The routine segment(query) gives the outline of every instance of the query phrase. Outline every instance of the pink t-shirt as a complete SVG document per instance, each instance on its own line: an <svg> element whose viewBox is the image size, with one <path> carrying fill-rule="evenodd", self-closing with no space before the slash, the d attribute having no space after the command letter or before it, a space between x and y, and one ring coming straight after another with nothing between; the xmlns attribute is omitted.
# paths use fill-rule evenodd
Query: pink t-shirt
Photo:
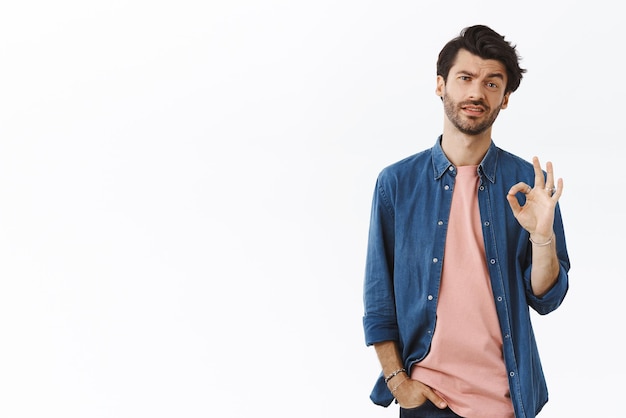
<svg viewBox="0 0 626 418"><path fill-rule="evenodd" d="M502 352L502 340L487 268L477 197L479 180L476 166L460 166L457 171L447 235L437 313L436 327L430 351L423 361L413 367L411 377L428 385L444 398L455 413L467 418L498 418L515 417L509 393L508 380Z"/></svg>

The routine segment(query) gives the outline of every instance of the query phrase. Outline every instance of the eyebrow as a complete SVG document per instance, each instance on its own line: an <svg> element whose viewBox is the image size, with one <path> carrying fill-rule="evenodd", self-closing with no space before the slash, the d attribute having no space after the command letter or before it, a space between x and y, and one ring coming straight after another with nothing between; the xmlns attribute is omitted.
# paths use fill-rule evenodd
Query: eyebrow
<svg viewBox="0 0 626 418"><path fill-rule="evenodd" d="M491 73L487 74L486 78L491 79L496 78L502 80L504 80L504 75L500 72L493 72L495 73ZM462 74L470 76L475 78L476 74L466 70L460 70L455 74L459 75Z"/></svg>

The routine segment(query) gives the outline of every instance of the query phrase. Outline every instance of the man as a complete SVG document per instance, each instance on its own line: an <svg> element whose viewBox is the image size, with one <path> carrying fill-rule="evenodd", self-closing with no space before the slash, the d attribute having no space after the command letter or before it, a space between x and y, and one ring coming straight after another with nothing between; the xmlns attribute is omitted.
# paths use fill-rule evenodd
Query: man
<svg viewBox="0 0 626 418"><path fill-rule="evenodd" d="M364 331L367 345L373 345L383 370L370 396L374 403L387 407L395 399L400 406L400 417L535 417L549 399L531 323L529 307L543 316L559 307L567 293L569 264L558 200L563 190L563 181L555 180L552 163L546 162L545 173L536 157L530 163L495 146L490 133L500 110L508 107L510 96L519 86L523 73L515 47L487 26L479 25L466 28L443 48L438 57L436 93L443 101L444 115L443 133L432 147L383 169L378 177L373 198L364 287Z"/></svg>

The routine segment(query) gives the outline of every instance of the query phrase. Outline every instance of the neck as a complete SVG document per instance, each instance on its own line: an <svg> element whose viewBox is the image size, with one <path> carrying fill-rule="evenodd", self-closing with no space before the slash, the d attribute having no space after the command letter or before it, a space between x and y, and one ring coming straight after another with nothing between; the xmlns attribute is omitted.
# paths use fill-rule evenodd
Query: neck
<svg viewBox="0 0 626 418"><path fill-rule="evenodd" d="M480 163L487 152L491 144L491 128L478 135L470 135L464 134L456 130L453 131L444 129L441 145L444 152L449 160L456 166L477 165Z"/></svg>

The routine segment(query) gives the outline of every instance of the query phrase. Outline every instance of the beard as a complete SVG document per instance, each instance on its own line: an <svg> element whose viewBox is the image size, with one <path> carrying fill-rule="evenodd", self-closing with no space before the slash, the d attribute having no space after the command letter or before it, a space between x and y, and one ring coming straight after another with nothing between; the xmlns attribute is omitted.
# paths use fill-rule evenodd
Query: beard
<svg viewBox="0 0 626 418"><path fill-rule="evenodd" d="M478 135L484 132L492 126L496 119L501 109L501 105L491 111L490 107L483 101L468 101L457 103L450 99L448 95L444 94L443 99L445 113L447 117L456 128L461 132L467 135ZM460 113L461 108L467 105L481 105L485 110L486 116L482 121L476 118L464 118Z"/></svg>

